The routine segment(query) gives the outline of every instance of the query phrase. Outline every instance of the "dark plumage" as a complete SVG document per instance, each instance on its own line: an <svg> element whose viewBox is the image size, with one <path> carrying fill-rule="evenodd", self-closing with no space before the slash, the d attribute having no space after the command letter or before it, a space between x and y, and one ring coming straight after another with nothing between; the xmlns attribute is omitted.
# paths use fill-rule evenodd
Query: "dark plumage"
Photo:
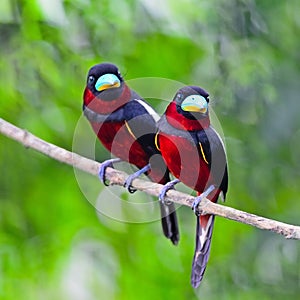
<svg viewBox="0 0 300 300"><path fill-rule="evenodd" d="M165 113L158 123L159 130L158 139L158 145L168 168L172 174L182 182L196 191L199 195L203 194L212 201L216 202L220 194L225 198L227 192L228 184L227 164L225 151L222 141L219 136L210 124L208 105L209 101L208 94L205 90L195 86L187 86L179 90L172 101L168 106ZM200 216L196 213L197 217L196 242L195 251L192 266L191 282L193 287L198 287L203 277L209 256L214 219L214 215L208 215ZM196 205L201 199L201 195L194 204ZM206 190L208 195L205 194Z"/></svg>
<svg viewBox="0 0 300 300"><path fill-rule="evenodd" d="M155 111L136 93L127 86L118 69L115 65L107 63L95 65L89 70L87 78L87 84L84 93L84 100L83 107L84 113L101 142L113 155L142 169L151 162L151 170L147 171L147 175L152 181L164 184L169 181L169 173L159 152L155 146L155 135L157 131L157 126L156 122L159 118ZM162 223L164 234L168 238L176 245L179 240L179 233L175 208L174 204L167 205L161 202L160 205L162 216Z"/></svg>

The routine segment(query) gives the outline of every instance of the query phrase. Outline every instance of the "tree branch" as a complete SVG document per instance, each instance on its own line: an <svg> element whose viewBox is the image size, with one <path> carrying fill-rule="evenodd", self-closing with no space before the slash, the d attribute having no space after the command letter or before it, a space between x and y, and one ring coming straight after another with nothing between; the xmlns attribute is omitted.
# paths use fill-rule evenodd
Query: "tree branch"
<svg viewBox="0 0 300 300"><path fill-rule="evenodd" d="M48 156L56 160L72 166L90 174L97 176L99 168L101 164L95 161L91 160L47 142L22 129L19 128L0 118L0 132L4 135L22 144L27 148L31 148ZM252 214L222 205L213 203L207 199L203 199L199 205L199 209L202 214L212 214L236 221L256 227L260 229L267 230L283 235L288 239L300 239L300 227L269 219ZM133 187L138 190L143 191L148 194L158 197L162 187L162 185L136 178L133 182ZM166 200L191 207L194 197L175 190L171 190L167 192ZM126 173L111 168L107 168L106 176L111 184L123 186L124 182L128 175Z"/></svg>

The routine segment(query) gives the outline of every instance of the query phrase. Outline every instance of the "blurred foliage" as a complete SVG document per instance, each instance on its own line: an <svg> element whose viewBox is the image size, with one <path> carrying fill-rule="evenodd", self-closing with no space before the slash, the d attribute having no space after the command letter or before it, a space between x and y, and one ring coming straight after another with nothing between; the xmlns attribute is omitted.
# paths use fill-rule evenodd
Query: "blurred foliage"
<svg viewBox="0 0 300 300"><path fill-rule="evenodd" d="M0 5L0 116L50 142L71 150L74 130L81 115L82 95L87 71L93 64L109 60L119 66L126 79L151 76L168 78L187 84L201 85L210 92L213 107L220 120L225 135L230 169L230 185L227 204L243 210L294 224L299 224L300 126L299 110L300 46L299 1L214 0L210 1L185 0L173 1L144 0L140 1L95 0L1 0ZM279 236L220 218L216 221L210 261L201 287L194 292L189 283L191 262L194 244L195 218L188 208L179 208L181 235L180 245L174 247L162 236L159 221L142 224L121 223L96 213L79 188L72 169L0 136L1 177L0 186L0 299L247 299L297 299L300 291L300 246L298 241L288 241ZM98 145L99 151L97 158L102 160L110 156Z"/></svg>

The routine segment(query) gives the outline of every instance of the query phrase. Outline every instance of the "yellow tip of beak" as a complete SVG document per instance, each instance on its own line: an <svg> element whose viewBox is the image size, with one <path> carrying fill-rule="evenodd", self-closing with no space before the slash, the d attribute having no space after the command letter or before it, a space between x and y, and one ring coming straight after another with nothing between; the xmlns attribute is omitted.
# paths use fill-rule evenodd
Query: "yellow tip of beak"
<svg viewBox="0 0 300 300"><path fill-rule="evenodd" d="M184 106L182 109L185 111L194 112L199 112L204 113L206 112L206 108L201 108L198 106L191 105L186 105L188 106Z"/></svg>
<svg viewBox="0 0 300 300"><path fill-rule="evenodd" d="M98 91L100 91L105 90L111 88L115 88L120 87L120 83L118 82L116 82L112 84L104 84L101 86L100 87Z"/></svg>

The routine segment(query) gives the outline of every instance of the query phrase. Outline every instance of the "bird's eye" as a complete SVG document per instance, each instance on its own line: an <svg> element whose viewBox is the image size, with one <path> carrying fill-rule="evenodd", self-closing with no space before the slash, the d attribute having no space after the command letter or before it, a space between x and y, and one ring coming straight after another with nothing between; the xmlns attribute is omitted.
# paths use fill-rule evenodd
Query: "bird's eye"
<svg viewBox="0 0 300 300"><path fill-rule="evenodd" d="M88 82L89 84L93 84L95 80L95 77L91 75L88 77Z"/></svg>
<svg viewBox="0 0 300 300"><path fill-rule="evenodd" d="M180 93L177 94L177 99L180 100L183 98L183 95Z"/></svg>

